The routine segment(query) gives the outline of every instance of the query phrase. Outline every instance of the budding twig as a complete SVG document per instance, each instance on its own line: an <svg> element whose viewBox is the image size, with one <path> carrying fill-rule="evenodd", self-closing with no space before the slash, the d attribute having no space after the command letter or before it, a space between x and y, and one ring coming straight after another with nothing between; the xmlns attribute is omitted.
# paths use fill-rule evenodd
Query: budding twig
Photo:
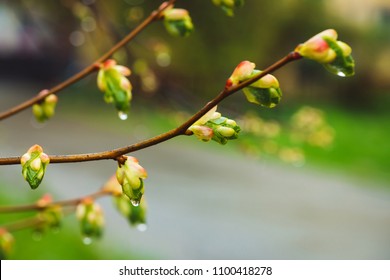
<svg viewBox="0 0 390 280"><path fill-rule="evenodd" d="M79 198L67 200L52 202L44 204L37 203L25 205L13 206L1 206L0 209L0 214L10 213L23 212L36 211L40 211L53 206L63 206L61 207L77 206L83 199L87 198L91 198L96 199L103 196L111 195L111 193L105 190L102 189L98 191L89 195Z"/></svg>
<svg viewBox="0 0 390 280"><path fill-rule="evenodd" d="M123 155L149 147L166 141L180 135L190 135L188 128L200 118L226 98L236 92L258 80L266 75L271 73L287 64L288 63L302 58L297 52L292 52L287 55L270 66L260 73L245 81L229 88L225 88L213 99L209 102L185 122L178 127L169 131L156 136L131 145L107 151L86 154L64 155L57 155L49 156L50 160L50 163L61 163L80 162L104 160L110 159L117 160ZM20 164L20 157L9 157L5 158L0 158L0 165L9 165Z"/></svg>
<svg viewBox="0 0 390 280"><path fill-rule="evenodd" d="M169 0L167 5L161 5L158 9L154 11L141 23L119 42L94 62L82 70L61 83L48 90L43 94L38 94L34 97L0 114L0 121L14 115L28 108L42 100L46 97L51 94L57 93L75 83L85 77L94 72L99 68L96 66L103 62L112 56L116 52L132 40L152 22L161 18L161 14L165 9L174 4L177 0Z"/></svg>

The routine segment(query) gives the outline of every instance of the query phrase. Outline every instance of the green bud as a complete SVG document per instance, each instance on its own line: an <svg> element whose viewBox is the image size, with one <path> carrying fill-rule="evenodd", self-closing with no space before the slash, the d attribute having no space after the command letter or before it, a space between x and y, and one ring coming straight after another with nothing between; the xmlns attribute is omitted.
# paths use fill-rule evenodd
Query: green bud
<svg viewBox="0 0 390 280"><path fill-rule="evenodd" d="M138 206L142 197L144 193L144 186L143 179L147 179L147 173L145 169L141 166L136 158L129 156L125 156L126 160L124 164L120 164L116 172L116 177L119 183L122 187L123 193L128 196L131 202L134 206Z"/></svg>
<svg viewBox="0 0 390 280"><path fill-rule="evenodd" d="M43 101L39 103L34 104L32 107L33 113L38 122L43 122L49 119L53 116L55 112L55 108L58 101L58 99L56 95L52 94L49 94ZM39 94L45 94L49 91L48 90L44 90Z"/></svg>
<svg viewBox="0 0 390 280"><path fill-rule="evenodd" d="M253 103L270 108L274 107L280 102L282 94L280 88L261 88L249 86L245 88L244 87L243 91L246 96L247 100L252 103Z"/></svg>
<svg viewBox="0 0 390 280"><path fill-rule="evenodd" d="M130 75L131 71L126 67L117 64L115 60L110 59L100 65L100 69L98 73L97 82L99 89L104 92L104 99L106 103L113 103L118 111L118 114L121 119L127 119L127 113L130 107L130 102L132 98L132 86L130 82L126 77Z"/></svg>
<svg viewBox="0 0 390 280"><path fill-rule="evenodd" d="M268 74L263 77L249 86L244 88L243 91L248 101L265 107L272 108L276 106L280 102L282 95L282 93L279 86L279 82L277 80L273 75ZM261 71L255 70L254 74L258 73Z"/></svg>
<svg viewBox="0 0 390 280"><path fill-rule="evenodd" d="M236 133L234 129L229 127L221 126L216 129L216 130L220 135L226 138L230 138L231 137Z"/></svg>
<svg viewBox="0 0 390 280"><path fill-rule="evenodd" d="M62 207L59 205L52 205L52 199L50 195L46 194L37 202L37 206L39 206L42 210L38 213L38 217L41 222L38 226L37 225L36 231L40 232L44 232L47 228L52 229L57 229L60 227L63 216Z"/></svg>
<svg viewBox="0 0 390 280"><path fill-rule="evenodd" d="M29 184L32 189L36 189L40 184L45 174L46 168L50 161L49 157L44 153L42 148L38 145L33 145L21 158L22 174L25 179Z"/></svg>
<svg viewBox="0 0 390 280"><path fill-rule="evenodd" d="M210 141L212 138L214 133L212 129L206 126L202 125L194 125L189 128L189 130L193 132L196 137L200 140L206 142Z"/></svg>
<svg viewBox="0 0 390 280"><path fill-rule="evenodd" d="M76 211L76 218L80 221L81 231L84 236L89 238L96 237L101 237L103 231L104 223L104 217L103 212L101 207L90 198L86 198L77 206Z"/></svg>
<svg viewBox="0 0 390 280"><path fill-rule="evenodd" d="M354 75L354 68L355 64L351 54L352 50L350 46L343 42L337 41L338 33L333 29L328 29L314 36L305 42L297 46L295 50L297 52L302 56L320 63L329 71L334 74L344 77Z"/></svg>
<svg viewBox="0 0 390 280"><path fill-rule="evenodd" d="M117 208L120 213L125 217L126 217L130 224L135 226L139 226L141 230L145 225L146 223L146 204L144 196L140 201L140 202L139 206L134 206L132 202L130 200L126 195L121 195L119 196L114 196L114 201Z"/></svg>
<svg viewBox="0 0 390 280"><path fill-rule="evenodd" d="M8 231L3 228L0 228L0 259L3 260L8 258L12 251L14 243L14 238Z"/></svg>
<svg viewBox="0 0 390 280"><path fill-rule="evenodd" d="M226 89L236 85L248 79L253 76L255 69L255 64L249 61L243 61L238 64L229 78L226 83L225 87Z"/></svg>
<svg viewBox="0 0 390 280"><path fill-rule="evenodd" d="M182 9L170 8L172 9L167 9L163 12L164 20L164 24L166 28L166 29L171 35L184 37L189 35L193 31L194 27L190 16L187 10L183 9Z"/></svg>
<svg viewBox="0 0 390 280"><path fill-rule="evenodd" d="M323 65L328 71L341 77L354 76L354 69L355 65L353 57L350 54L352 49L348 45L343 42L339 41L333 41L325 38L331 49L333 49L336 54L336 58L331 62Z"/></svg>
<svg viewBox="0 0 390 280"><path fill-rule="evenodd" d="M225 117L222 117L220 113L216 112L218 106L215 106L207 113L203 116L188 129L195 134L197 138L205 142L213 140L221 144L226 144L230 140L237 139L239 133L241 129L234 120L229 119Z"/></svg>
<svg viewBox="0 0 390 280"><path fill-rule="evenodd" d="M226 15L230 16L234 16L234 10L244 5L244 0L212 0L213 3L217 6L221 7L221 8L225 13Z"/></svg>

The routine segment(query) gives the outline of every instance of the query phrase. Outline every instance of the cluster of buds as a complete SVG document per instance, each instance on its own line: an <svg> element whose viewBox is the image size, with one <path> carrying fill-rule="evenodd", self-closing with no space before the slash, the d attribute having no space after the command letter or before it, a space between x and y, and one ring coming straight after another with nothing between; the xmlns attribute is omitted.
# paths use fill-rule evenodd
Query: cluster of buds
<svg viewBox="0 0 390 280"><path fill-rule="evenodd" d="M352 50L350 46L343 42L337 40L337 32L333 29L328 29L310 38L304 43L298 45L295 50L298 53L302 56L311 59L320 63L328 70L332 73L336 74L343 77L348 76L354 75L354 61L351 55Z"/></svg>
<svg viewBox="0 0 390 280"><path fill-rule="evenodd" d="M49 119L53 116L55 112L55 108L58 101L58 97L54 94L49 94L51 95L46 96L43 101L37 103L32 106L32 110L35 117L38 122L43 122ZM41 95L46 95L48 92L48 90L43 90L38 94Z"/></svg>
<svg viewBox="0 0 390 280"><path fill-rule="evenodd" d="M117 163L119 164L118 168L116 172L116 177L119 183L122 187L123 193L130 199L131 203L135 206L139 206L142 197L144 193L144 186L143 179L147 179L147 173L145 169L139 164L138 160L134 157L128 156L124 156L125 161L122 163Z"/></svg>
<svg viewBox="0 0 390 280"><path fill-rule="evenodd" d="M176 36L180 36L184 37L189 35L193 31L194 27L190 16L188 11L184 9L174 8L170 6L163 11L162 15L166 29L171 35ZM165 1L162 5L168 5Z"/></svg>
<svg viewBox="0 0 390 280"><path fill-rule="evenodd" d="M3 228L0 228L0 259L2 260L7 259L12 251L12 250L14 243L14 238L8 231Z"/></svg>
<svg viewBox="0 0 390 280"><path fill-rule="evenodd" d="M99 70L97 78L97 84L99 89L104 92L104 100L108 103L113 103L118 111L118 114L121 119L126 119L132 97L132 86L130 82L126 77L130 75L131 73L130 69L126 67L121 65L117 65L116 60L110 59L99 65L100 70Z"/></svg>
<svg viewBox="0 0 390 280"><path fill-rule="evenodd" d="M234 16L234 9L235 9L244 5L244 0L212 0L213 3L217 6L221 7L222 10L229 16Z"/></svg>
<svg viewBox="0 0 390 280"><path fill-rule="evenodd" d="M244 88L243 91L248 101L259 105L271 108L276 106L280 102L282 95L278 80L271 74L266 75L250 85ZM227 81L225 88L227 89L249 79L255 75L261 73L261 71L255 69L255 64L249 61L241 61L235 69L232 74Z"/></svg>
<svg viewBox="0 0 390 280"><path fill-rule="evenodd" d="M92 198L85 198L77 205L76 214L77 219L80 221L82 235L83 234L86 238L99 237L102 235L104 224L104 217L102 209L99 204L95 203Z"/></svg>
<svg viewBox="0 0 390 280"><path fill-rule="evenodd" d="M52 198L50 195L46 194L37 202L37 206L38 206L43 210L39 210L38 217L41 222L38 226L37 225L36 231L40 232L44 232L47 228L52 229L57 229L60 227L63 216L62 206L58 205L53 205L52 202Z"/></svg>
<svg viewBox="0 0 390 280"><path fill-rule="evenodd" d="M32 189L36 189L40 184L44 176L46 168L50 161L50 159L43 151L42 147L38 145L33 145L21 158L22 174L25 179L29 184Z"/></svg>
<svg viewBox="0 0 390 280"><path fill-rule="evenodd" d="M226 144L230 140L237 139L239 133L241 129L234 120L229 119L225 117L222 117L220 113L216 112L217 106L216 106L208 112L191 126L189 128L190 132L191 130L197 138L205 142L213 140L221 144Z"/></svg>

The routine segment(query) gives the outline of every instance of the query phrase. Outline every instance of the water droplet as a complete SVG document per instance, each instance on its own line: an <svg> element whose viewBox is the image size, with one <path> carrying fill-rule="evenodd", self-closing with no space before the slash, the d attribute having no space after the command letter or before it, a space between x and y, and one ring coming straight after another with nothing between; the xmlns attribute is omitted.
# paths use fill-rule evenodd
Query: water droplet
<svg viewBox="0 0 390 280"><path fill-rule="evenodd" d="M127 120L128 116L127 113L120 111L118 113L118 117L122 120Z"/></svg>
<svg viewBox="0 0 390 280"><path fill-rule="evenodd" d="M342 71L338 71L337 74L338 76L342 77L346 77L346 74L343 72Z"/></svg>
<svg viewBox="0 0 390 280"><path fill-rule="evenodd" d="M92 238L85 236L87 237L82 238L84 239L82 240L85 245L90 245L92 242Z"/></svg>
<svg viewBox="0 0 390 280"><path fill-rule="evenodd" d="M136 207L139 206L140 202L139 200L131 199L130 202L131 200L132 205Z"/></svg>
<svg viewBox="0 0 390 280"><path fill-rule="evenodd" d="M140 230L138 231L143 232L147 230L147 225L142 223L137 225L137 230Z"/></svg>

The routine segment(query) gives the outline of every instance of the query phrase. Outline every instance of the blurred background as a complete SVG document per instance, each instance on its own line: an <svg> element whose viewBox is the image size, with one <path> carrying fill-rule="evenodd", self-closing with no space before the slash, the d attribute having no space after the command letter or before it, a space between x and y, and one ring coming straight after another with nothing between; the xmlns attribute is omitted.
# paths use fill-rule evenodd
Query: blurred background
<svg viewBox="0 0 390 280"><path fill-rule="evenodd" d="M182 137L136 153L137 158L148 171L150 177L145 181L148 206L148 229L141 233L117 213L110 199L100 199L106 215L105 235L88 246L83 244L75 217L68 217L60 231L37 236L27 230L15 232L16 243L11 258L20 259L321 259L388 259L390 255L390 109L390 2L383 0L310 1L306 0L248 1L230 18L210 1L178 1L176 6L189 10L195 26L194 33L187 38L170 37L160 22L152 24L125 48L113 57L132 69L133 99L128 121L120 121L112 105L106 105L96 86L96 75L92 75L60 93L55 118L44 124L36 123L29 109L0 123L1 157L21 155L33 144L39 143L48 154L69 154L101 151L130 144L174 128L219 92L235 67L242 60L254 61L259 69L265 68L314 35L327 28L337 29L341 40L351 45L356 63L356 75L350 78L341 78L333 75L314 62L302 61L288 65L274 73L281 85L284 98L275 109L261 108L247 102L241 92L219 104L218 109L223 115L236 120L243 130L239 139L222 146L215 143L203 143L192 137ZM64 80L91 63L142 21L161 1L133 0L103 1L99 0L23 1L4 1L0 2L0 110L5 110ZM94 162L86 164L50 165L41 188L30 193L18 166L3 166L0 170L1 200L3 205L31 203L49 191L56 200L79 197L96 191L116 171L114 162ZM16 219L19 215L1 214L0 221L4 224Z"/></svg>

